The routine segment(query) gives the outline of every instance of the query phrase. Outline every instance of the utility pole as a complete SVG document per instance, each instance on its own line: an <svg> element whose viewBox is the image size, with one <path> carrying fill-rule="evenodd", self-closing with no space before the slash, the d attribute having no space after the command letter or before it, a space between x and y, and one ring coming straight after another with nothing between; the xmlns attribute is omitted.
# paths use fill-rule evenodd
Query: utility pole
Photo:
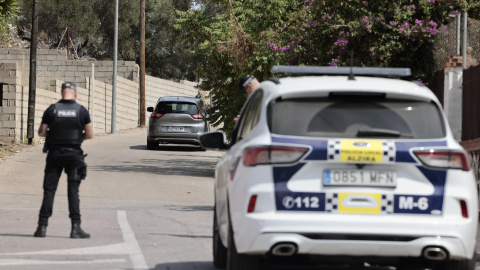
<svg viewBox="0 0 480 270"><path fill-rule="evenodd" d="M145 75L145 0L140 0L141 2L141 12L140 16L141 30L140 45L141 43L140 64L140 113L139 111L140 117L140 125L141 127L145 127Z"/></svg>
<svg viewBox="0 0 480 270"><path fill-rule="evenodd" d="M464 12L463 15L463 35L462 54L462 66L463 70L465 70L467 66L467 40L468 42L467 35L467 21L468 23L467 16L468 16L467 12Z"/></svg>
<svg viewBox="0 0 480 270"><path fill-rule="evenodd" d="M35 105L36 91L36 77L37 47L38 43L37 39L38 31L38 0L33 0L32 24L30 52L30 60L29 83L29 90L28 111L27 128L27 132L28 144L32 144L34 136Z"/></svg>
<svg viewBox="0 0 480 270"><path fill-rule="evenodd" d="M461 13L459 12L456 16L456 51L456 55L460 55L461 53L461 48L460 50L461 44Z"/></svg>
<svg viewBox="0 0 480 270"><path fill-rule="evenodd" d="M117 77L117 61L118 39L118 12L119 0L115 0L115 12L114 33L114 46L113 61L112 92L112 103L111 124L111 134L115 134L116 124L116 99Z"/></svg>

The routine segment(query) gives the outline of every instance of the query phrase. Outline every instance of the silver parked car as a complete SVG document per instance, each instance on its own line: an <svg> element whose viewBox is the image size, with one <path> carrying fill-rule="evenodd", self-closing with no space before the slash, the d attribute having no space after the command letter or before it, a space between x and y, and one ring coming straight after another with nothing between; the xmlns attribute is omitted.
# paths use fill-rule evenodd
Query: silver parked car
<svg viewBox="0 0 480 270"><path fill-rule="evenodd" d="M181 97L162 97L158 99L155 107L148 107L146 111L151 112L149 120L147 139L147 149L152 150L158 147L159 143L191 144L195 145L199 145L198 136L209 131L209 126L206 120L207 115L203 100L197 98Z"/></svg>

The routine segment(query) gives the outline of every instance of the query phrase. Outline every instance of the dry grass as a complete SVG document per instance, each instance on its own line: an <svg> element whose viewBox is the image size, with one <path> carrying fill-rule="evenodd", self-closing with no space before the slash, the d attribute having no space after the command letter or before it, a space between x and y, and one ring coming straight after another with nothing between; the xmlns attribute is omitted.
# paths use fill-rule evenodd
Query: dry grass
<svg viewBox="0 0 480 270"><path fill-rule="evenodd" d="M10 156L20 152L22 151L22 149L29 146L28 144L20 143L8 143L0 142L0 161L4 160L6 156Z"/></svg>

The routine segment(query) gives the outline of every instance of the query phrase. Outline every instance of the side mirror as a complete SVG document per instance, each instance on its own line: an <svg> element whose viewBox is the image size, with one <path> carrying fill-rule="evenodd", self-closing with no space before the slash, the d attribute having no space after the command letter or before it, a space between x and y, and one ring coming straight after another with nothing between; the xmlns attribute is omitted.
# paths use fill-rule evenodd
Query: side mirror
<svg viewBox="0 0 480 270"><path fill-rule="evenodd" d="M152 107L147 107L147 112L153 112L154 110L154 108Z"/></svg>
<svg viewBox="0 0 480 270"><path fill-rule="evenodd" d="M199 140L202 147L207 149L218 150L224 150L229 149L230 145L229 146L226 142L226 138L225 134L221 131L216 131L214 132L206 133L199 136Z"/></svg>

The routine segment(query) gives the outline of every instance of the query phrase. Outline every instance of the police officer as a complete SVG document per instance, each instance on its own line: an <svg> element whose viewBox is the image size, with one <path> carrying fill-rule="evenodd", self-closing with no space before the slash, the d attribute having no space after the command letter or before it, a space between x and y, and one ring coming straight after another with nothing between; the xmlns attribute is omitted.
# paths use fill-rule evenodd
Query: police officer
<svg viewBox="0 0 480 270"><path fill-rule="evenodd" d="M48 220L52 213L54 198L61 173L64 170L67 175L68 181L68 190L69 216L71 220L72 226L70 238L88 238L91 236L80 228L81 220L79 201L79 188L81 180L86 176L86 166L81 145L84 139L89 139L93 138L93 128L89 114L87 110L76 102L76 85L72 82L63 82L61 91L62 99L58 102L50 106L44 113L40 127L37 134L42 137L46 137L46 148L43 152L48 151L43 185L44 193L43 201L39 215L38 227L34 234L35 237L45 237Z"/></svg>

